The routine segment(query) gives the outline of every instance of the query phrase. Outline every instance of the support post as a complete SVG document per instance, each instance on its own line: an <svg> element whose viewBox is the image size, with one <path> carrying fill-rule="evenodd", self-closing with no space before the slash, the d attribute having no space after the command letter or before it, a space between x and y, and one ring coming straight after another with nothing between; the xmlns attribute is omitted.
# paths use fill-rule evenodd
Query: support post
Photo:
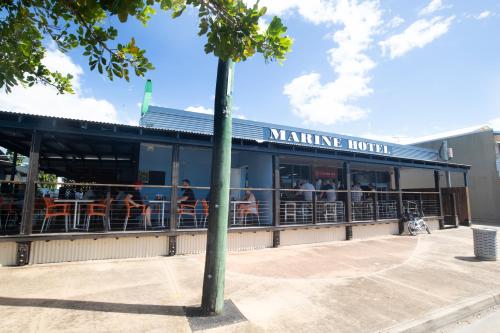
<svg viewBox="0 0 500 333"><path fill-rule="evenodd" d="M280 186L280 163L278 155L273 155L273 192L273 223L277 228L280 224L280 211L281 207Z"/></svg>
<svg viewBox="0 0 500 333"><path fill-rule="evenodd" d="M452 186L451 176L451 172L450 171L446 171L445 173L446 177L446 186L447 188L451 188Z"/></svg>
<svg viewBox="0 0 500 333"><path fill-rule="evenodd" d="M379 206L378 197L378 192L373 192L374 213L373 211L374 220L376 221L380 219L379 215L379 211L378 206Z"/></svg>
<svg viewBox="0 0 500 333"><path fill-rule="evenodd" d="M29 158L29 166L27 175L25 192L22 213L20 233L23 235L30 235L32 232L32 220L34 209L36 185L36 182L38 178L39 164L39 158L42 135L39 131L34 130L32 136Z"/></svg>
<svg viewBox="0 0 500 333"><path fill-rule="evenodd" d="M399 166L394 168L395 181L395 185L398 196L397 205L398 221L398 230L400 235L404 233L403 208L404 210L403 203L403 194L401 190L400 180L401 180L400 170Z"/></svg>
<svg viewBox="0 0 500 333"><path fill-rule="evenodd" d="M209 210L209 220L208 224L206 256L203 286L201 310L206 315L219 315L223 313L224 305L225 270L227 246L227 235L229 208L230 179L232 132L232 88L234 65L233 61L219 59L218 65L214 109L214 144L212 157L211 194L211 200Z"/></svg>
<svg viewBox="0 0 500 333"><path fill-rule="evenodd" d="M172 256L176 255L176 251L177 245L176 246L177 236L173 235L175 236L169 236L168 239L169 242L168 247L168 256Z"/></svg>
<svg viewBox="0 0 500 333"><path fill-rule="evenodd" d="M23 266L28 265L29 261L30 252L31 246L31 242L29 241L27 242L18 242L16 243L17 247L16 256L16 265L19 266Z"/></svg>
<svg viewBox="0 0 500 333"><path fill-rule="evenodd" d="M468 219L464 220L464 225L467 226L471 226L471 215L470 204L469 191L468 182L469 184L468 177L468 172L464 172L463 174L464 178L464 183L466 200L467 218Z"/></svg>
<svg viewBox="0 0 500 333"><path fill-rule="evenodd" d="M440 229L444 229L444 225L443 208L442 194L440 182L440 174L439 170L435 170L434 172L435 192L438 192L439 208L439 227Z"/></svg>
<svg viewBox="0 0 500 333"><path fill-rule="evenodd" d="M275 248L279 247L280 243L280 230L274 230L273 233L273 248Z"/></svg>
<svg viewBox="0 0 500 333"><path fill-rule="evenodd" d="M17 172L17 165L18 153L16 152L14 152L13 155L12 167L10 177L10 181L14 181L15 180L15 176Z"/></svg>
<svg viewBox="0 0 500 333"><path fill-rule="evenodd" d="M345 184L347 192L345 193L347 194L346 201L346 211L347 215L346 217L347 223L352 223L352 206L351 201L352 203L351 190L351 177L350 162L346 161L343 165L344 184ZM352 238L352 227L353 226L349 225L345 227L346 229L346 240L351 240Z"/></svg>
<svg viewBox="0 0 500 333"><path fill-rule="evenodd" d="M170 211L170 231L175 231L177 228L177 201L178 195L179 173L179 151L180 149L178 144L174 144L172 150L172 155L171 178L171 183L172 185L170 199L171 204Z"/></svg>
<svg viewBox="0 0 500 333"><path fill-rule="evenodd" d="M317 201L316 192L312 192L312 224L317 224Z"/></svg>

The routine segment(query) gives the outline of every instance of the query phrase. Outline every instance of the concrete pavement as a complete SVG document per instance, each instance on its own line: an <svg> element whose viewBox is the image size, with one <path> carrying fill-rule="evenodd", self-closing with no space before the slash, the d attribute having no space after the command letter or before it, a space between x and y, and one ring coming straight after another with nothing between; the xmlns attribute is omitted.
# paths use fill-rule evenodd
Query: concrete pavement
<svg viewBox="0 0 500 333"><path fill-rule="evenodd" d="M229 254L225 296L233 301L248 321L230 326L209 330L215 332L368 332L383 330L473 297L500 289L500 262L477 261L473 257L472 232L468 227L434 232L430 235L408 236L391 236L369 240L314 244ZM0 268L0 332L92 331L101 332L191 332L182 307L200 303L204 255L191 255L138 260L103 261L42 265L19 268Z"/></svg>

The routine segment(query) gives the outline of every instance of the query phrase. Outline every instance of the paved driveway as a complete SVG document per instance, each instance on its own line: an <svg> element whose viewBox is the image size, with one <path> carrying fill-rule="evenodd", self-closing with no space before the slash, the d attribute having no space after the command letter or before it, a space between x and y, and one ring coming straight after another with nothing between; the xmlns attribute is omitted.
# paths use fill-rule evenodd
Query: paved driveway
<svg viewBox="0 0 500 333"><path fill-rule="evenodd" d="M406 236L392 236L370 240L315 244L229 254L226 293L249 321L211 331L266 332L372 332L415 318L458 301L500 288L500 263L477 261L472 257L472 232L469 228L435 231L432 235ZM86 331L155 332L190 332L188 323L183 314L182 306L199 304L200 300L204 258L201 254L138 260L103 261L42 265L20 268L0 268L0 332Z"/></svg>

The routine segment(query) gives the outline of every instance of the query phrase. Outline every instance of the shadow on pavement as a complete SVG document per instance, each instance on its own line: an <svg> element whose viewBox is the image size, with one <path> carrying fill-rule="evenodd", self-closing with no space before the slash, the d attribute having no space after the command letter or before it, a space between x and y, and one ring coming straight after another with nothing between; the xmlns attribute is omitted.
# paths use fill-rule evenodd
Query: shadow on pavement
<svg viewBox="0 0 500 333"><path fill-rule="evenodd" d="M487 260L483 260L476 258L478 257L472 256L456 256L453 258L460 260L470 262L482 262Z"/></svg>
<svg viewBox="0 0 500 333"><path fill-rule="evenodd" d="M33 307L50 308L76 310L88 311L109 312L121 313L138 314L163 315L178 316L185 316L184 307L182 306L160 305L136 304L115 303L107 302L86 301L74 300L49 299L39 298L20 298L0 297L0 305L22 307Z"/></svg>

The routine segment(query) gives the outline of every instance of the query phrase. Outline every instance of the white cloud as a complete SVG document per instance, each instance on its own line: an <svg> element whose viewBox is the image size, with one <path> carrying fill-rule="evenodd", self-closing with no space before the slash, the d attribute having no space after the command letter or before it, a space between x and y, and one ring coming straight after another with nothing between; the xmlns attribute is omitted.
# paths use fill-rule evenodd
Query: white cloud
<svg viewBox="0 0 500 333"><path fill-rule="evenodd" d="M398 27L406 21L401 17L398 15L394 17L387 23L387 25L388 27L393 29Z"/></svg>
<svg viewBox="0 0 500 333"><path fill-rule="evenodd" d="M403 55L415 48L421 48L448 32L452 21L456 17L452 16L445 18L437 16L431 19L420 19L416 21L400 34L394 35L383 41L379 42L384 55L388 50L392 59Z"/></svg>
<svg viewBox="0 0 500 333"><path fill-rule="evenodd" d="M491 12L489 11L484 11L479 14L473 17L476 19L479 20L485 19L491 16Z"/></svg>
<svg viewBox="0 0 500 333"><path fill-rule="evenodd" d="M335 14L335 5L332 1L318 0L306 0L308 1L300 0L261 0L259 5L267 7L267 14L283 16L296 12L306 19L316 24L328 22L332 22L332 18ZM256 0L246 0L247 4L254 4Z"/></svg>
<svg viewBox="0 0 500 333"><path fill-rule="evenodd" d="M207 114L212 114L214 113L213 109L210 108L206 108L202 106L189 106L184 109L187 111L200 113Z"/></svg>
<svg viewBox="0 0 500 333"><path fill-rule="evenodd" d="M411 142L416 138L403 135L397 136L399 135L391 135L379 134L367 132L360 135L360 137L362 137L368 139L386 142L401 144L408 144L406 143Z"/></svg>
<svg viewBox="0 0 500 333"><path fill-rule="evenodd" d="M64 74L68 73L74 76L72 81L75 92L74 94L58 94L55 88L39 84L32 87L26 87L18 86L13 88L10 94L0 91L0 104L4 110L16 112L61 117L94 121L113 122L117 122L118 118L116 110L112 104L105 100L100 100L84 96L80 88L80 78L83 74L82 68L73 62L69 56L55 49L49 49L46 54L43 63L52 70L56 70Z"/></svg>
<svg viewBox="0 0 500 333"><path fill-rule="evenodd" d="M213 115L214 113L213 109L211 108L207 108L203 106L199 105L200 106L189 106L184 109L187 111L201 113L205 114L209 114ZM245 115L241 114L237 114L233 113L233 117L235 118L242 119L247 119ZM233 106L233 112L239 110L239 107L235 106Z"/></svg>
<svg viewBox="0 0 500 333"><path fill-rule="evenodd" d="M294 8L305 18L316 24L323 23L342 26L342 29L336 31L332 38L337 46L328 51L329 62L336 76L335 80L322 84L320 74L313 72L295 78L285 86L283 91L288 97L294 113L303 119L307 123L320 123L328 125L341 121L353 121L364 117L369 112L353 104L357 99L371 94L369 71L375 67L375 63L366 53L373 42L373 36L377 33L382 23L381 12L378 1L366 1L359 3L357 1L341 0L334 3L325 1L315 0L317 1L295 1L291 2L290 8Z"/></svg>
<svg viewBox="0 0 500 333"><path fill-rule="evenodd" d="M440 10L448 8L451 8L451 5L444 5L443 1L441 0L431 0L429 4L420 11L419 14L420 16L429 15L434 13Z"/></svg>

